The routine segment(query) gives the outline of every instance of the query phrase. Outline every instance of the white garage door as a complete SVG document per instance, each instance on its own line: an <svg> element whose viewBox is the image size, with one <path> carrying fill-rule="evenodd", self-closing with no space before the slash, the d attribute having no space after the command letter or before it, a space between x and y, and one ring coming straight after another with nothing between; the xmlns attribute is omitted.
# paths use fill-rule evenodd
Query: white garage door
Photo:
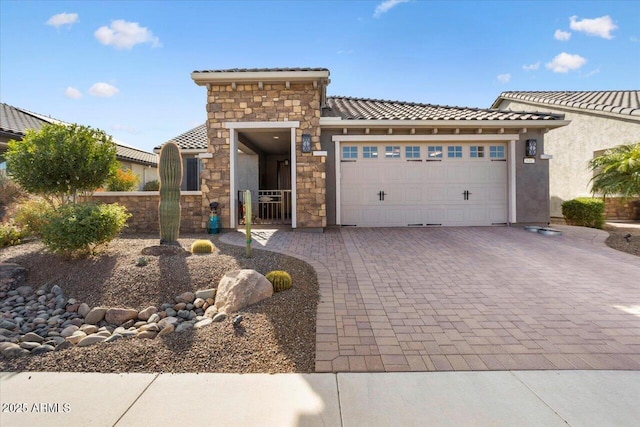
<svg viewBox="0 0 640 427"><path fill-rule="evenodd" d="M508 214L506 144L497 142L477 144L449 143L372 144L345 144L341 146L341 224L371 227L390 226L482 226L506 224Z"/></svg>

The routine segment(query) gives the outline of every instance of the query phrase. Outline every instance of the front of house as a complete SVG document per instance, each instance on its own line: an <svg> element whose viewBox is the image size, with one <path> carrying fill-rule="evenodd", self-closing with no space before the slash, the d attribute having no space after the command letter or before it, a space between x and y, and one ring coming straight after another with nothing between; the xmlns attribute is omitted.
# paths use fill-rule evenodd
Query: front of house
<svg viewBox="0 0 640 427"><path fill-rule="evenodd" d="M567 124L562 115L512 112L342 97L326 97L330 71L323 68L283 68L279 69L242 69L194 71L191 76L195 83L206 88L207 123L175 138L189 164L186 168L187 190L201 190L204 211L212 201L219 202L222 227L233 229L244 221L243 190L251 190L254 222L287 224L296 229L319 231L328 226L384 227L391 226L484 226L549 222L549 157L545 153L545 133Z"/></svg>

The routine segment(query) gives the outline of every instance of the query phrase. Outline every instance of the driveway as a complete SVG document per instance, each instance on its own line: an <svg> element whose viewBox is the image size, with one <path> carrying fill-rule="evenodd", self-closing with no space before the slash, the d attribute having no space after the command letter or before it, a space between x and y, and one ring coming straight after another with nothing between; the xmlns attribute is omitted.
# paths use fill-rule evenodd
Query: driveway
<svg viewBox="0 0 640 427"><path fill-rule="evenodd" d="M263 230L254 230L254 247L277 251L303 259L313 265L318 273L321 295L317 320L316 372L433 371L563 369L640 369L640 258L613 250L604 245L605 232L585 228L558 226L563 236L544 236L518 228L494 227L361 229L352 228L331 229L323 233L311 233ZM245 238L240 232L222 235L222 241L243 245Z"/></svg>

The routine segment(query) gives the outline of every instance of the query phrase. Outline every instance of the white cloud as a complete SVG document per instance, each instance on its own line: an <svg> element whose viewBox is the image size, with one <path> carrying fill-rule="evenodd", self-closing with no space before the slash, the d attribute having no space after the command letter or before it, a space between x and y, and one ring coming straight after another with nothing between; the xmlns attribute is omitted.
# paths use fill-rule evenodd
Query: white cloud
<svg viewBox="0 0 640 427"><path fill-rule="evenodd" d="M579 31L584 32L588 35L601 37L607 39L612 39L613 37L611 34L612 31L618 28L613 22L611 18L607 15L592 19L584 19L577 21L577 16L570 17L570 28L575 31Z"/></svg>
<svg viewBox="0 0 640 427"><path fill-rule="evenodd" d="M119 124L115 124L111 127L113 131L119 131L128 133L133 134L137 134L138 132L135 128L128 126Z"/></svg>
<svg viewBox="0 0 640 427"><path fill-rule="evenodd" d="M68 98L74 99L78 99L82 97L82 95L80 91L76 88L70 86L65 89L65 96Z"/></svg>
<svg viewBox="0 0 640 427"><path fill-rule="evenodd" d="M386 0L381 3L377 5L375 10L374 13L374 18L378 18L391 9L400 4L403 3L410 1L411 0Z"/></svg>
<svg viewBox="0 0 640 427"><path fill-rule="evenodd" d="M89 90L89 94L99 97L111 97L118 93L119 89L116 87L107 83L102 82L98 82L91 86Z"/></svg>
<svg viewBox="0 0 640 427"><path fill-rule="evenodd" d="M539 61L533 64L526 64L522 66L522 69L526 71L529 71L538 70L540 65L540 63Z"/></svg>
<svg viewBox="0 0 640 427"><path fill-rule="evenodd" d="M111 45L119 49L130 49L137 44L148 43L153 47L160 47L162 46L158 38L146 27L142 27L136 22L128 22L124 20L114 20L109 27L104 26L95 31L94 35L103 45Z"/></svg>
<svg viewBox="0 0 640 427"><path fill-rule="evenodd" d="M569 32L563 31L558 29L558 30L555 31L554 36L554 37L556 40L565 41L569 40L571 36L571 33Z"/></svg>
<svg viewBox="0 0 640 427"><path fill-rule="evenodd" d="M584 75L584 77L588 78L595 75L600 73L600 67L597 68Z"/></svg>
<svg viewBox="0 0 640 427"><path fill-rule="evenodd" d="M68 13L63 13L57 14L50 17L46 24L58 28L64 25L70 26L78 21L78 17L79 17L77 13Z"/></svg>
<svg viewBox="0 0 640 427"><path fill-rule="evenodd" d="M545 64L546 68L559 73L566 73L572 70L576 70L583 66L587 61L586 59L577 54L570 54L563 52L558 55L550 62Z"/></svg>
<svg viewBox="0 0 640 427"><path fill-rule="evenodd" d="M499 74L497 77L497 80L501 83L507 83L509 82L511 78L511 74L507 73L503 74Z"/></svg>

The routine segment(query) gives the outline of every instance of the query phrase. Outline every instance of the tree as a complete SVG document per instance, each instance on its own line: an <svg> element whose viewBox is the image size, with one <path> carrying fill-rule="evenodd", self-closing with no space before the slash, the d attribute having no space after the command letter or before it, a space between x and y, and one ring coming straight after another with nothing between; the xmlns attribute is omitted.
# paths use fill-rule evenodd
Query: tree
<svg viewBox="0 0 640 427"><path fill-rule="evenodd" d="M621 145L608 150L603 154L594 158L589 163L589 168L595 172L592 182L592 193L600 193L604 196L611 195L618 195L624 197L631 197L640 196L640 143L635 144Z"/></svg>
<svg viewBox="0 0 640 427"><path fill-rule="evenodd" d="M118 169L115 175L110 176L107 181L107 191L131 191L135 190L138 186L140 179L131 169Z"/></svg>
<svg viewBox="0 0 640 427"><path fill-rule="evenodd" d="M116 147L110 136L100 130L78 125L46 124L39 131L29 130L21 141L9 141L6 156L8 173L28 192L56 199L60 202L76 201L77 193L93 191L100 187L110 176L115 175L119 167L119 163L116 158Z"/></svg>

